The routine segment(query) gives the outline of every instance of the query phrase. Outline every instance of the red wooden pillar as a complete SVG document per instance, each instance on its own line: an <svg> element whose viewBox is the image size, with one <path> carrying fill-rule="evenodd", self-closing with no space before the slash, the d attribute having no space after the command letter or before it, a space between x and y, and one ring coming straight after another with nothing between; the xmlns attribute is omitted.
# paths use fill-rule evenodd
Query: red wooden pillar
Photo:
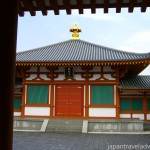
<svg viewBox="0 0 150 150"><path fill-rule="evenodd" d="M119 89L118 87L119 83L119 69L117 68L116 72L117 76L116 80L117 84L116 85L116 119L119 120L120 118L120 102Z"/></svg>
<svg viewBox="0 0 150 150"><path fill-rule="evenodd" d="M0 43L1 48L0 51L0 67L1 71L0 76L0 140L0 149L5 150L12 150L13 132L13 109L14 89L15 68L16 52L17 31L18 17L18 0L3 0L0 6L0 34L1 38Z"/></svg>
<svg viewBox="0 0 150 150"><path fill-rule="evenodd" d="M51 85L51 90L50 103L50 117L54 117L53 111L54 109L54 81ZM56 108L56 105L55 106Z"/></svg>
<svg viewBox="0 0 150 150"><path fill-rule="evenodd" d="M147 110L148 102L147 104L148 100L145 95L143 98L143 105L144 117L145 122L147 119Z"/></svg>
<svg viewBox="0 0 150 150"><path fill-rule="evenodd" d="M86 84L86 89L85 102L85 118L88 118L89 116L89 84Z"/></svg>
<svg viewBox="0 0 150 150"><path fill-rule="evenodd" d="M116 86L116 119L120 119L120 99L119 94L118 83Z"/></svg>

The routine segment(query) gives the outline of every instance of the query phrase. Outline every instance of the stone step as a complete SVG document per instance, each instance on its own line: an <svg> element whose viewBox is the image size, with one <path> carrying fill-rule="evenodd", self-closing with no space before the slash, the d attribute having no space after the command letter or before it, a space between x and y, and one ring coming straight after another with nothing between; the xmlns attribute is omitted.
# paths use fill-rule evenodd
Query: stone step
<svg viewBox="0 0 150 150"><path fill-rule="evenodd" d="M49 119L48 126L47 124L46 132L80 132L81 134L82 130L83 120L81 119Z"/></svg>

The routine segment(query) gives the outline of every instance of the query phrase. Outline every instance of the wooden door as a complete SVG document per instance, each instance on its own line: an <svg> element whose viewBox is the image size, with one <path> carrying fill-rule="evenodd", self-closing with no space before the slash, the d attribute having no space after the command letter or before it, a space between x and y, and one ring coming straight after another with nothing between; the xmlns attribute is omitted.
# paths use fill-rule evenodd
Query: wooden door
<svg viewBox="0 0 150 150"><path fill-rule="evenodd" d="M83 115L83 86L79 85L60 85L56 86L56 99L55 112L56 116L65 117L82 117Z"/></svg>

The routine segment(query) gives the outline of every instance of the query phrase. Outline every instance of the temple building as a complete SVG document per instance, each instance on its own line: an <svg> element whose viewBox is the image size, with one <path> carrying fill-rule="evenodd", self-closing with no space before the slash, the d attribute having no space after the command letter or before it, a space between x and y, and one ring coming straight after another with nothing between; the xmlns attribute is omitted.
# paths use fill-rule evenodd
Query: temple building
<svg viewBox="0 0 150 150"><path fill-rule="evenodd" d="M72 37L70 40L26 51L18 52L16 56L16 80L14 106L14 116L18 116L22 118L62 118L111 119L138 119L148 121L150 121L150 76L143 76L137 75L141 72L150 64L150 53L135 53L127 52L110 48L84 41L79 39L79 33L82 30L75 24L73 28L71 28L69 32L73 32Z"/></svg>

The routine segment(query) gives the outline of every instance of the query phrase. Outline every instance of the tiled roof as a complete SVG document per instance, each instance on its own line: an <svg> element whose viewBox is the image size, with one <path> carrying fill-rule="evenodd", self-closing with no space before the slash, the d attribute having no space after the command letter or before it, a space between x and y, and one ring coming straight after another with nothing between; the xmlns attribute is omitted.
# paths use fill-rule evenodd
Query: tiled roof
<svg viewBox="0 0 150 150"><path fill-rule="evenodd" d="M129 76L125 77L120 80L120 84L119 88L122 89L148 89L149 91L150 87L150 76Z"/></svg>
<svg viewBox="0 0 150 150"><path fill-rule="evenodd" d="M19 62L87 62L106 61L124 61L137 60L141 60L150 59L150 53L144 53L142 54L138 53L134 53L122 51L106 47L98 45L84 41L80 40L70 40L63 42L34 49L22 52L18 52L16 57L16 61Z"/></svg>

